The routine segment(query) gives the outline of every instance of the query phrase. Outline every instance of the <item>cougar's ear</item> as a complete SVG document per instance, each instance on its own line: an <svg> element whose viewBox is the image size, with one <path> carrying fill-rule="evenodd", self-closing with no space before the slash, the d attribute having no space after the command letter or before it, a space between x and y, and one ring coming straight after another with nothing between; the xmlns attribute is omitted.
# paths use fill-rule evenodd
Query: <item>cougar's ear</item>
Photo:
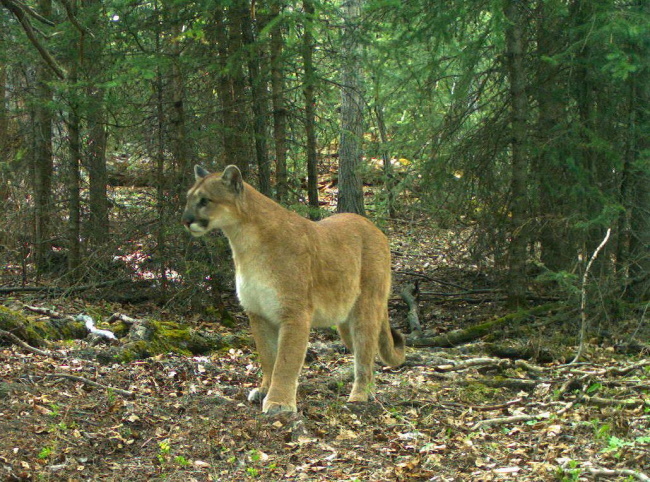
<svg viewBox="0 0 650 482"><path fill-rule="evenodd" d="M233 165L228 165L225 169L222 174L222 182L235 192L239 193L243 191L243 181L241 172L237 166Z"/></svg>
<svg viewBox="0 0 650 482"><path fill-rule="evenodd" d="M196 181L198 181L204 178L210 174L207 170L202 167L198 165L194 165L194 172Z"/></svg>

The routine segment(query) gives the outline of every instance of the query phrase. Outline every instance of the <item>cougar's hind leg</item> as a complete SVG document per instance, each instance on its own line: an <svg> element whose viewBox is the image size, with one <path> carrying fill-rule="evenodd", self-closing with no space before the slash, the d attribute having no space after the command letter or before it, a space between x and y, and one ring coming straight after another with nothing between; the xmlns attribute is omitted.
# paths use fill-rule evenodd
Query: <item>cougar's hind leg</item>
<svg viewBox="0 0 650 482"><path fill-rule="evenodd" d="M252 389L248 396L249 401L261 403L264 399L269 390L277 356L279 331L277 326L276 326L262 317L252 313L247 313L249 318L252 333L260 360L262 372L262 381L258 388Z"/></svg>
<svg viewBox="0 0 650 482"><path fill-rule="evenodd" d="M354 359L354 382L348 402L367 402L374 389L374 361L377 353L379 332L377 328L377 322L379 315L372 300L360 298L352 312L349 321Z"/></svg>
<svg viewBox="0 0 650 482"><path fill-rule="evenodd" d="M346 348L352 353L353 351L353 347L352 336L350 326L347 321L342 323L337 326L337 330Z"/></svg>

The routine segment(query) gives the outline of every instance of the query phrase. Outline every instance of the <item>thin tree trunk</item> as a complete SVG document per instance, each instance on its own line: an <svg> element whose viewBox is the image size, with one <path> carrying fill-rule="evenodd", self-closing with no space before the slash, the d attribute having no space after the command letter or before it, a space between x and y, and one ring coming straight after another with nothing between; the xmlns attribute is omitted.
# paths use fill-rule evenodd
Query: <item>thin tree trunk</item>
<svg viewBox="0 0 650 482"><path fill-rule="evenodd" d="M223 133L223 155L222 164L236 164L240 169L244 177L248 178L249 168L249 156L244 142L246 133L246 112L245 83L244 74L240 64L229 61L230 57L241 53L242 42L241 21L242 10L246 11L245 4L242 8L242 0L237 0L237 5L228 9L229 16L227 20L223 8L215 8L214 18L215 22L215 37L221 72L218 77L219 95L221 102Z"/></svg>
<svg viewBox="0 0 650 482"><path fill-rule="evenodd" d="M303 85L303 92L305 100L305 129L307 144L307 181L308 201L311 208L310 212L310 216L313 220L319 217L317 150L316 143L315 118L315 96L314 92L315 74L315 68L313 62L313 54L314 44L312 31L315 11L313 1L311 0L303 0L303 6L305 17L305 21L302 50L304 74Z"/></svg>
<svg viewBox="0 0 650 482"><path fill-rule="evenodd" d="M67 80L69 91L69 104L70 108L67 118L68 146L68 156L64 167L65 177L65 190L67 198L67 209L68 215L66 235L67 243L67 276L71 281L78 280L81 276L80 270L82 253L81 246L81 199L80 195L81 179L82 143L79 90L79 66L83 64L83 48L85 33L80 31L78 40L68 59L69 73ZM73 7L74 14L78 14L78 9Z"/></svg>
<svg viewBox="0 0 650 482"><path fill-rule="evenodd" d="M158 223L156 231L156 256L159 262L161 286L163 293L167 290L166 262L167 258L166 241L170 187L166 179L165 164L165 93L162 67L158 66L156 74L155 90L156 94L156 118L157 122L155 156L156 200ZM172 118L171 122L173 135L172 147L175 160L179 169L178 176L179 186L174 189L178 195L187 184L181 182L184 177L188 175L183 169L189 170L189 166L185 166L189 160L183 158L185 138L183 98L183 88L181 76L178 64L178 56L181 52L174 52L171 72L172 82ZM155 39L155 48L158 55L164 55L161 38L162 34L158 29ZM170 17L174 19L177 15L174 3L170 2ZM180 33L180 29L176 25L173 29L173 36L177 37Z"/></svg>
<svg viewBox="0 0 650 482"><path fill-rule="evenodd" d="M542 262L550 271L571 270L571 262L575 260L575 251L570 244L570 233L564 219L568 215L566 203L558 181L565 178L565 159L562 153L563 146L567 142L562 142L560 129L564 121L565 104L559 79L561 72L560 66L544 60L556 56L564 47L561 26L557 12L559 7L556 3L540 2L537 8L537 50L536 55L537 67L535 92L538 108L538 119L536 131L537 153L534 166L537 183L538 216L540 220L539 235Z"/></svg>
<svg viewBox="0 0 650 482"><path fill-rule="evenodd" d="M635 301L647 301L650 290L650 253L648 249L650 245L650 169L647 162L647 154L650 150L650 117L647 112L650 104L650 69L645 62L642 67L630 75L629 81L632 98L630 126L629 132L632 157L631 167L632 175L632 194L633 203L631 212L630 261L630 293ZM638 40L635 48L638 59L642 59L647 53L642 40ZM646 16L650 15L650 5L645 0L637 0L638 9L643 12Z"/></svg>
<svg viewBox="0 0 650 482"><path fill-rule="evenodd" d="M343 13L344 21L341 54L342 58L341 103L341 135L339 155L339 197L337 207L337 212L350 212L365 215L362 180L359 172L361 164L363 127L363 98L361 90L360 71L361 58L358 37L358 32L362 0L345 0L343 4Z"/></svg>
<svg viewBox="0 0 650 482"><path fill-rule="evenodd" d="M511 306L518 307L526 304L525 296L527 285L527 280L525 271L527 239L525 233L526 210L527 156L526 148L528 105L526 94L526 77L524 69L524 58L523 27L525 19L521 11L522 6L518 0L506 0L505 14L508 24L506 31L506 57L508 77L510 86L511 132L511 196L510 211L511 215L510 224L509 271L508 301Z"/></svg>
<svg viewBox="0 0 650 482"><path fill-rule="evenodd" d="M35 110L35 124L33 158L34 170L33 185L35 209L35 257L37 269L43 272L47 267L47 258L51 248L52 188L53 162L52 139L52 113L49 106L52 100L53 94L48 84L51 79L51 70L41 61L36 68L36 90L37 100ZM51 0L39 0L39 13L47 19L52 13Z"/></svg>
<svg viewBox="0 0 650 482"><path fill-rule="evenodd" d="M109 229L107 186L106 153L107 142L106 119L104 91L100 85L103 73L101 55L103 50L101 31L101 23L98 17L91 16L89 23L95 34L95 37L85 36L85 47L84 66L88 76L87 80L88 86L86 91L87 101L88 137L86 150L87 154L87 166L89 177L89 184L90 238L96 250L108 241ZM92 9L100 0L90 0L87 7Z"/></svg>
<svg viewBox="0 0 650 482"><path fill-rule="evenodd" d="M103 91L99 87L91 86L87 92L89 102L88 125L87 165L89 177L90 236L95 249L105 244L108 238L109 230L107 187L106 154L106 148L107 136L106 132Z"/></svg>
<svg viewBox="0 0 650 482"><path fill-rule="evenodd" d="M4 156L5 152L7 152L8 144L8 116L6 98L7 69L4 62L0 62L0 156ZM0 20L0 50L7 52L8 47L5 36L6 22L4 16ZM0 196L0 200L4 200L4 196ZM0 161L5 161L5 158L0 158ZM0 187L0 194L4 188Z"/></svg>
<svg viewBox="0 0 650 482"><path fill-rule="evenodd" d="M284 76L282 60L283 48L283 40L281 23L279 19L281 12L281 0L272 0L271 5L271 18L276 22L271 32L270 54L271 58L271 75L273 118L273 132L275 143L276 169L276 198L280 203L287 200L288 187L287 166L286 161L287 157L286 136L287 114L284 96Z"/></svg>
<svg viewBox="0 0 650 482"><path fill-rule="evenodd" d="M374 88L375 92L374 99L374 111L381 145L380 149L380 153L383 165L384 187L386 191L386 200L388 209L389 217L396 218L395 203L395 179L388 149L388 138L383 111L383 107L380 103L380 88L379 81L376 79Z"/></svg>
<svg viewBox="0 0 650 482"><path fill-rule="evenodd" d="M77 271L81 263L80 228L81 220L80 216L81 212L80 193L81 131L76 99L72 104L68 122L69 148L69 156L67 168L67 176L66 187L68 202L68 270L69 274L73 279L77 278L79 274ZM72 85L76 84L78 80L77 75L77 69L74 65L70 70L70 75L69 80Z"/></svg>
<svg viewBox="0 0 650 482"><path fill-rule="evenodd" d="M267 115L268 109L266 104L268 100L267 78L262 69L260 59L263 53L256 41L256 20L251 17L250 10L245 9L242 16L242 30L244 46L248 49L248 67L249 81L252 97L253 129L255 144L255 150L258 169L259 191L267 196L272 197L271 178L271 171L267 148Z"/></svg>

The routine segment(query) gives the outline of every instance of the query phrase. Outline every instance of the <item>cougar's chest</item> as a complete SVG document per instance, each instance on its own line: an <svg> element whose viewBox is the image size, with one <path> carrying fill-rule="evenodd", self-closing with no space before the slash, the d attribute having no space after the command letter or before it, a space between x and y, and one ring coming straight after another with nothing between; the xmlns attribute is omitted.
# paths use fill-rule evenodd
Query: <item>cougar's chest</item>
<svg viewBox="0 0 650 482"><path fill-rule="evenodd" d="M279 322L280 302L277 291L272 285L271 280L267 277L254 273L247 273L237 270L236 277L236 289L239 301L243 308L248 312L254 313L265 318L270 321L275 322Z"/></svg>

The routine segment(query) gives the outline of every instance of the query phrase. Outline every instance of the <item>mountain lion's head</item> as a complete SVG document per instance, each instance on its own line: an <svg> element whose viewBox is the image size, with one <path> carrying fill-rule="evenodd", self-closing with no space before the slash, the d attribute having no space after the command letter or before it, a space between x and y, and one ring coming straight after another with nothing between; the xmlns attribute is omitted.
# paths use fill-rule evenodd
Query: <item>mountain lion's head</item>
<svg viewBox="0 0 650 482"><path fill-rule="evenodd" d="M241 172L235 165L228 165L222 173L210 173L198 165L194 167L196 182L188 192L186 206L181 219L184 226L194 237L199 237L212 230L225 228L237 221L238 205L242 195L244 188Z"/></svg>

